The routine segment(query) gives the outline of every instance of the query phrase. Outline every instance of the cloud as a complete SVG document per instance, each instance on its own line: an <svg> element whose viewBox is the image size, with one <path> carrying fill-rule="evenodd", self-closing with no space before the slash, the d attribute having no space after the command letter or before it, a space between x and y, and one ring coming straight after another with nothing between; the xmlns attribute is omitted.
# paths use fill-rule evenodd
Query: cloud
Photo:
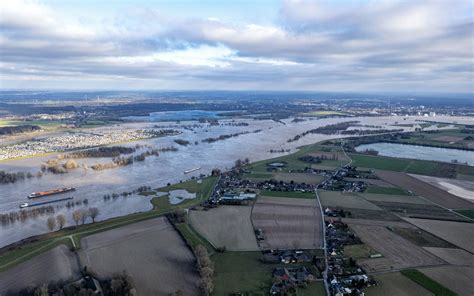
<svg viewBox="0 0 474 296"><path fill-rule="evenodd" d="M270 23L229 22L223 17L181 18L175 15L164 15L160 10L137 7L100 22L79 21L73 14L63 15L38 1L5 1L1 3L0 28L0 87L22 86L24 81L63 88L78 86L76 82L81 79L94 86L106 80L112 88L115 79L120 79L120 88L126 80L133 86L164 88L286 89L323 90L396 90L402 88L447 91L472 91L474 43L472 13L472 4L460 1L368 2L291 1L282 1L277 19Z"/></svg>

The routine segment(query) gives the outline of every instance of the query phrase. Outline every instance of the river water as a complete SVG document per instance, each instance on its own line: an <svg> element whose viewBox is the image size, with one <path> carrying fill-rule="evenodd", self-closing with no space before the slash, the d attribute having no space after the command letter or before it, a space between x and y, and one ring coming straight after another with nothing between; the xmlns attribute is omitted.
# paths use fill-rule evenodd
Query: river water
<svg viewBox="0 0 474 296"><path fill-rule="evenodd" d="M474 166L474 151L470 151L455 149L431 147L392 143L373 143L371 144L366 144L358 146L354 149L359 152L369 149L375 150L379 152L379 155L383 156L403 158L446 162L451 163L454 159L461 163L466 163L469 165Z"/></svg>
<svg viewBox="0 0 474 296"><path fill-rule="evenodd" d="M310 134L295 142L287 143L287 140L300 133L317 127L344 121L360 120L361 124L378 125L388 128L396 122L404 120L400 117L386 117L332 118L309 120L295 123L288 119L282 123L269 120L261 120L241 119L236 122L247 122L249 126L207 126L191 129L180 128L182 134L178 135L125 144L133 146L137 143L146 144L156 148L175 146L179 151L162 153L158 157L150 156L145 161L119 168L100 171L89 169L77 169L61 175L46 174L40 178L35 178L11 184L0 185L0 214L18 210L18 206L25 201L28 194L37 191L70 186L78 188L74 193L61 195L61 197L74 196L75 201L87 198L89 202L87 206L77 206L73 208L65 208L64 203L52 204L57 207L55 215L62 213L66 216L67 225L73 225L72 212L82 207L96 207L101 209L97 221L137 212L147 211L151 209L150 197L136 195L104 201L103 195L133 190L143 185L157 188L202 174L209 174L213 168L230 169L236 160L248 157L251 162L276 157L283 154L268 153L270 149L290 149L293 153L297 147L341 136L333 135ZM30 236L47 232L46 215L33 219L29 219L24 222L17 222L0 228L0 247ZM46 160L55 157L55 155L0 162L0 169L9 172L25 171L37 172ZM201 143L202 139L249 130L250 133L221 141L210 143ZM122 130L128 128L151 128L156 122L141 122L101 128ZM110 161L110 159L80 159L76 161L89 165L98 162ZM184 139L193 143L198 140L198 145L179 146L173 140ZM185 175L184 171L201 166L201 170ZM410 123L419 118L414 117L404 122ZM59 198L54 196L43 200ZM184 126L190 122L180 122ZM256 130L262 130L256 134L252 132ZM159 125L166 125L170 123L159 123ZM221 123L230 122L222 119ZM413 130L409 126L405 130Z"/></svg>

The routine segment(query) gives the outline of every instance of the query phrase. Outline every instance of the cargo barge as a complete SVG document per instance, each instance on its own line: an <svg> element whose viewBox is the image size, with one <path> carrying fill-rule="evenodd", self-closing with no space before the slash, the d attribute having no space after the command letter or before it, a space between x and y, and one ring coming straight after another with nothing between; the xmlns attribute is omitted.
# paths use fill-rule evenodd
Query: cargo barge
<svg viewBox="0 0 474 296"><path fill-rule="evenodd" d="M23 203L19 205L20 209L30 207L45 205L47 204L59 202L73 199L73 197L69 197L60 199L53 200L40 202L34 203Z"/></svg>
<svg viewBox="0 0 474 296"><path fill-rule="evenodd" d="M189 174L190 173L201 169L201 167L197 167L199 168L196 168L184 171L184 174Z"/></svg>
<svg viewBox="0 0 474 296"><path fill-rule="evenodd" d="M65 188L60 188L47 191L38 192L34 192L28 195L27 198L30 199L43 197L52 195L64 193L77 190L73 187L67 187Z"/></svg>

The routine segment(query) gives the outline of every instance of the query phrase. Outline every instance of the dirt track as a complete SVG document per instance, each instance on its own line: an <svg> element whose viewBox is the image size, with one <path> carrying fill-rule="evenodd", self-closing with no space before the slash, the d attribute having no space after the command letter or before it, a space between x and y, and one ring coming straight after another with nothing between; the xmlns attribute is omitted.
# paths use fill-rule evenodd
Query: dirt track
<svg viewBox="0 0 474 296"><path fill-rule="evenodd" d="M195 260L193 255L173 228L165 218L157 218L116 229L96 234L83 238L81 242L82 248L80 252L82 265L87 265L100 276L105 277L124 270L134 279L139 295L167 295L181 289L188 295L198 295L197 283L199 279L194 267Z"/></svg>
<svg viewBox="0 0 474 296"><path fill-rule="evenodd" d="M377 170L376 173L380 178L399 187L412 191L416 194L444 207L452 209L467 209L471 208L474 209L474 204L457 196L454 195L432 185L410 176L404 173L387 171Z"/></svg>
<svg viewBox="0 0 474 296"><path fill-rule="evenodd" d="M252 216L254 227L263 229L265 238L260 244L261 249L292 249L296 248L309 249L321 248L322 241L322 229L320 209L317 205L315 199L309 199L301 200L293 198L277 198L273 202L271 198L260 198L258 202L254 205Z"/></svg>
<svg viewBox="0 0 474 296"><path fill-rule="evenodd" d="M0 295L7 295L7 290L16 291L26 288L29 286L39 286L54 281L72 279L78 279L80 275L78 264L75 256L66 246L61 245L3 272L0 275Z"/></svg>

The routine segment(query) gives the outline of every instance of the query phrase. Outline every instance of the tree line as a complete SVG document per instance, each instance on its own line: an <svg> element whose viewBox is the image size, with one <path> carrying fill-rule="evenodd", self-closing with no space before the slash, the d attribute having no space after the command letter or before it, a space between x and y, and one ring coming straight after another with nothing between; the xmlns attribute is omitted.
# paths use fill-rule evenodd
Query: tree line
<svg viewBox="0 0 474 296"><path fill-rule="evenodd" d="M10 126L0 127L0 135L14 135L14 134L30 132L41 130L41 127L36 125L22 125L18 126Z"/></svg>

